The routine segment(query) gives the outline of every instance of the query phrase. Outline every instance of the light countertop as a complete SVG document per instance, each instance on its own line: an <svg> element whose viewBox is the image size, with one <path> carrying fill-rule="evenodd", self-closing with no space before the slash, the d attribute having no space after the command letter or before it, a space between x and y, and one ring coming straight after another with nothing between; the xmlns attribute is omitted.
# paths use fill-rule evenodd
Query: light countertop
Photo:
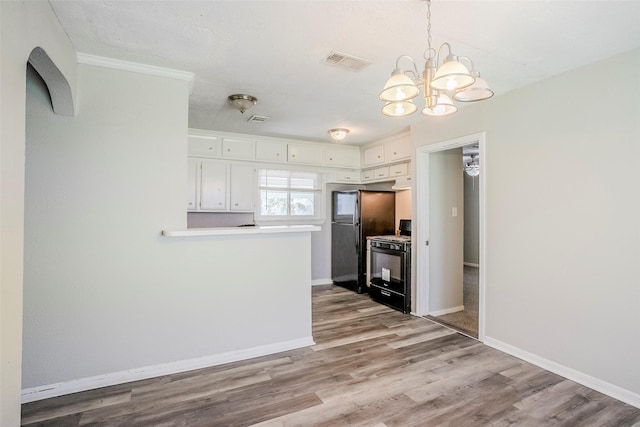
<svg viewBox="0 0 640 427"><path fill-rule="evenodd" d="M281 226L264 226L242 227L225 227L203 228L176 229L172 230L163 230L161 235L168 237L186 237L209 236L238 235L269 234L320 231L322 227L315 225L283 225Z"/></svg>

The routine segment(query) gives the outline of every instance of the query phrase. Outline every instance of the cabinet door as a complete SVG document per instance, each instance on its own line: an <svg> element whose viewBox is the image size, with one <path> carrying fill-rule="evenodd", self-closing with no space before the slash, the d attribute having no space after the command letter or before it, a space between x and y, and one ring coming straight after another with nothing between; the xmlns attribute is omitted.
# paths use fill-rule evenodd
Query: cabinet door
<svg viewBox="0 0 640 427"><path fill-rule="evenodd" d="M361 180L364 181L368 181L374 179L374 174L375 170L371 169L370 170L366 170L361 172Z"/></svg>
<svg viewBox="0 0 640 427"><path fill-rule="evenodd" d="M385 148L386 158L387 162L393 162L399 160L406 159L411 157L411 144L409 138L402 138L387 143Z"/></svg>
<svg viewBox="0 0 640 427"><path fill-rule="evenodd" d="M325 162L327 166L346 167L359 168L360 157L360 153L358 149L349 150L345 149L326 149L326 157Z"/></svg>
<svg viewBox="0 0 640 427"><path fill-rule="evenodd" d="M222 156L228 158L247 159L252 160L255 156L255 141L246 139L230 138L224 137L222 144Z"/></svg>
<svg viewBox="0 0 640 427"><path fill-rule="evenodd" d="M338 170L336 174L336 177L337 181L342 182L353 182L355 183L359 182L360 175L358 172L354 171L346 171Z"/></svg>
<svg viewBox="0 0 640 427"><path fill-rule="evenodd" d="M296 163L318 165L322 165L324 158L324 148L313 146L290 144L288 146L288 161L292 163Z"/></svg>
<svg viewBox="0 0 640 427"><path fill-rule="evenodd" d="M365 166L375 165L384 163L384 146L378 146L374 147L364 150L364 160Z"/></svg>
<svg viewBox="0 0 640 427"><path fill-rule="evenodd" d="M286 162L287 158L287 147L285 143L270 142L266 142L258 141L256 147L256 158L257 160L273 162Z"/></svg>
<svg viewBox="0 0 640 427"><path fill-rule="evenodd" d="M227 210L226 198L227 165L222 163L203 160L201 163L201 179L200 210Z"/></svg>
<svg viewBox="0 0 640 427"><path fill-rule="evenodd" d="M389 174L391 177L404 176L408 174L408 163L403 163L395 165L389 167Z"/></svg>
<svg viewBox="0 0 640 427"><path fill-rule="evenodd" d="M188 154L192 156L213 157L220 157L220 139L213 136L208 136L188 135Z"/></svg>
<svg viewBox="0 0 640 427"><path fill-rule="evenodd" d="M187 210L193 210L197 209L197 169L198 163L197 159L189 158L188 161L187 193Z"/></svg>
<svg viewBox="0 0 640 427"><path fill-rule="evenodd" d="M378 168L374 170L374 179L378 179L387 178L389 177L389 167L381 167L383 168Z"/></svg>
<svg viewBox="0 0 640 427"><path fill-rule="evenodd" d="M232 164L230 171L230 210L235 211L254 211L255 207L255 200L257 192L257 186L256 169L251 165L242 165Z"/></svg>

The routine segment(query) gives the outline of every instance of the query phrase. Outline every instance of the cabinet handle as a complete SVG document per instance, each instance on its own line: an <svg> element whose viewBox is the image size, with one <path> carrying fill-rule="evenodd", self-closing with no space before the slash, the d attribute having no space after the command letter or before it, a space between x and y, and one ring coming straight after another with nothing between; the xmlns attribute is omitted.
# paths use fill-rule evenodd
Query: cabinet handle
<svg viewBox="0 0 640 427"><path fill-rule="evenodd" d="M384 175L385 174L382 173L378 174L378 177L383 177Z"/></svg>
<svg viewBox="0 0 640 427"><path fill-rule="evenodd" d="M292 158L295 158L297 156L294 154L292 154Z"/></svg>
<svg viewBox="0 0 640 427"><path fill-rule="evenodd" d="M230 152L232 150L229 148L228 147L227 152Z"/></svg>
<svg viewBox="0 0 640 427"><path fill-rule="evenodd" d="M235 206L238 206L238 203L235 203Z"/></svg>

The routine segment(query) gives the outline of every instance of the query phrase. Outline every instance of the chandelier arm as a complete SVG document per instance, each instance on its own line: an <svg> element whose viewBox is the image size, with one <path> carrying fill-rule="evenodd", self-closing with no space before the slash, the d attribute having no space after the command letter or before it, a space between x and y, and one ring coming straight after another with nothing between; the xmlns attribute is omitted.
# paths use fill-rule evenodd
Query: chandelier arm
<svg viewBox="0 0 640 427"><path fill-rule="evenodd" d="M470 57L462 56L458 56L458 60L463 59L469 62L470 66L471 66L470 69L471 71L475 71L474 64Z"/></svg>
<svg viewBox="0 0 640 427"><path fill-rule="evenodd" d="M408 55L402 55L397 58L396 63L396 69L400 70L403 74L408 73L414 74L413 75L415 80L419 78L419 76L416 64L412 57ZM401 59L402 59L405 58L409 60L413 67L413 70L404 70L400 69L399 63Z"/></svg>
<svg viewBox="0 0 640 427"><path fill-rule="evenodd" d="M442 49L446 46L448 51L448 55L451 55L451 47L448 42L445 42L441 44L438 50L437 57L436 66L439 66L440 62L440 54Z"/></svg>

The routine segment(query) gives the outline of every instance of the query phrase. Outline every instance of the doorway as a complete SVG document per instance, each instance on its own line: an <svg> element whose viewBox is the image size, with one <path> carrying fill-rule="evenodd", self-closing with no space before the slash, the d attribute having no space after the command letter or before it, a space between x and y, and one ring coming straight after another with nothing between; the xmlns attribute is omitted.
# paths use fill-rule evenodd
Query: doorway
<svg viewBox="0 0 640 427"><path fill-rule="evenodd" d="M484 336L484 278L485 266L484 245L485 215L484 210L486 158L484 133L479 133L418 148L416 158L416 210L417 214L416 247L416 314L429 318L482 341ZM465 215L465 203L464 182L473 186L471 190L477 194L477 237L475 258L469 249L465 255ZM483 166L475 178L463 172L463 166L470 162ZM473 240L467 236L467 246L474 245Z"/></svg>

